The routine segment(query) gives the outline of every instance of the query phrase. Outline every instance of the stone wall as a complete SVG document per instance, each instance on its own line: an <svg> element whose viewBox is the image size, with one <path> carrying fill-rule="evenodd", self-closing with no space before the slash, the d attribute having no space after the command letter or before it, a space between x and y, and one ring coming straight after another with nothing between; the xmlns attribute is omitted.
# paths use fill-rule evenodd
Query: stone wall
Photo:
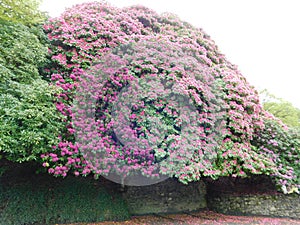
<svg viewBox="0 0 300 225"><path fill-rule="evenodd" d="M278 194L276 195L245 195L241 196L229 195L210 195L207 199L208 209L218 212L226 214L239 215L253 215L281 217L287 217L300 219L300 195L295 194L291 195Z"/></svg>
<svg viewBox="0 0 300 225"><path fill-rule="evenodd" d="M206 189L205 185L202 181L198 182L190 183L189 185L185 185L179 182L175 179L169 179L160 183L147 186L127 186L124 192L123 196L128 205L129 212L134 215L141 215L155 213L175 213L187 211L193 211L205 208L207 207L206 200Z"/></svg>
<svg viewBox="0 0 300 225"><path fill-rule="evenodd" d="M245 215L253 215L281 217L300 218L300 195L295 194L287 195L278 192L274 182L270 177L258 175L251 178L233 178L227 177L221 178L215 181L206 182L207 190L208 194L207 199L208 208L215 211L226 214Z"/></svg>
<svg viewBox="0 0 300 225"><path fill-rule="evenodd" d="M203 181L195 182L185 185L179 182L175 179L169 179L157 184L146 186L126 186L122 194L128 206L129 212L133 215L141 215L157 213L176 213L200 210L201 209L209 209L223 214L240 215L253 215L277 217L287 217L300 219L300 195L296 194L286 195L277 192L272 182L264 177L259 177L251 180L243 179L231 180L227 178L221 178L216 181L207 182L207 180ZM120 185L115 185L120 187Z"/></svg>

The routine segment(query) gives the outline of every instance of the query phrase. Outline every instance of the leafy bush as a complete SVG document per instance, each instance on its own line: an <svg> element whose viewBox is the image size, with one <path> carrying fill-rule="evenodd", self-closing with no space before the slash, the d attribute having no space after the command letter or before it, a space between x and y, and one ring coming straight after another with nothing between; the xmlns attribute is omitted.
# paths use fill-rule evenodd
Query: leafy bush
<svg viewBox="0 0 300 225"><path fill-rule="evenodd" d="M0 40L0 139L0 154L10 160L19 162L35 160L40 160L40 154L49 151L53 145L58 144L58 137L61 132L63 116L57 112L53 101L55 100L54 96L59 93L59 88L49 84L40 78L39 69L46 61L47 51L47 47L45 43L46 38L41 29L37 27L30 28L24 25L9 22L1 20Z"/></svg>
<svg viewBox="0 0 300 225"><path fill-rule="evenodd" d="M251 174L265 174L278 176L278 164L265 152L260 150L262 144L251 140L258 137L264 129L264 112L259 102L258 92L248 83L235 66L226 60L206 33L178 19L175 15L167 14L160 15L149 9L139 6L119 9L104 3L86 3L70 8L58 18L50 19L44 27L50 41L51 62L44 71L44 77L51 80L56 85L64 90L58 97L55 108L68 118L65 124L67 132L61 135L59 144L53 147L52 151L41 155L48 172L57 176L66 176L70 170L77 175L93 173L103 175L114 169L121 174L147 166L148 170L143 172L147 177L151 175L152 166L158 162L162 162L162 173L177 177L185 183L195 180L199 180L201 176L209 176L215 178L219 176L251 176ZM161 88L162 96L156 95L151 100L148 95L137 107L125 108L130 124L128 132L122 133L124 139L139 143L142 139L151 144L153 148L138 149L126 148L115 135L111 128L119 122L113 118L113 105L122 102L120 93L136 84L136 90L142 90L148 85L152 88ZM92 123L99 129L93 138L106 149L105 158L99 147L90 145L92 139L86 139L85 145L73 136L77 128L88 131L81 123L74 124L80 116L74 112L74 103L80 102L80 91L87 87L91 88L94 97L98 99L96 118ZM195 110L195 124L186 123L190 133L184 133L184 126L179 123L178 110L172 108L164 96L167 86L157 86L157 80L171 87L181 86L176 91L191 103ZM159 118L164 126L151 128L148 124L145 113L155 119ZM154 132L158 128L165 131L165 139L156 142ZM93 73L93 78L87 69L97 69L106 73ZM93 148L88 157L85 150ZM100 67L91 67L101 61ZM183 139L193 138L185 143ZM141 96L141 92L137 92L136 96ZM218 134L218 141L213 137ZM95 160L90 164L90 157ZM121 48L122 54L117 55Z"/></svg>

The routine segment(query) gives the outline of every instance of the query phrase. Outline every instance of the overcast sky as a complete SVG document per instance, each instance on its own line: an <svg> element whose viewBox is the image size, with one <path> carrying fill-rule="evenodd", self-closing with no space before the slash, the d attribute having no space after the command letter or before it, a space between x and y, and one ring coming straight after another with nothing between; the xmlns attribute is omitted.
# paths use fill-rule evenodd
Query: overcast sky
<svg viewBox="0 0 300 225"><path fill-rule="evenodd" d="M266 88L272 93L291 102L300 109L300 74L299 70L300 62L300 11L300 0L183 0L106 0L115 6L120 7L139 4L151 8L160 13L165 12L169 12L177 14L181 19L191 23L195 26L203 28L211 37L218 46L221 52L226 55L227 59L238 66L240 70L250 83L258 89ZM58 16L65 8L75 4L89 1L87 0L44 0L41 9L49 12L49 15L53 17Z"/></svg>

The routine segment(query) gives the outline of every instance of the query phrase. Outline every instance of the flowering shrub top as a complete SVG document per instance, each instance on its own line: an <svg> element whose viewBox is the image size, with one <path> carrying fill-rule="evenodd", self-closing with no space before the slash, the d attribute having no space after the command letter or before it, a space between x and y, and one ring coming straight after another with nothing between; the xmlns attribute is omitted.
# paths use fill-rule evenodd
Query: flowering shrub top
<svg viewBox="0 0 300 225"><path fill-rule="evenodd" d="M77 91L76 100L79 106L78 113L72 119L76 122L75 127L80 128L77 133L77 141L81 137L84 142L80 147L91 158L90 148L95 150L91 157L97 160L93 166L95 171L102 173L107 170L108 163L116 167L116 160L127 162L126 166L122 165L122 169L116 168L119 172L139 169L144 174L150 175L156 168L156 163L160 162L160 171L166 174L179 177L181 181L186 182L199 178L204 169L212 169L213 165L209 159L214 159L217 143L222 137L222 132L226 132L225 125L223 118L226 113L220 111L223 100L220 96L221 92L218 84L208 68L204 68L193 56L193 52L167 40L153 38L144 42L135 44L131 43L114 50L114 54L104 55L100 63L87 73L81 75L81 84ZM94 121L94 114L87 119L85 105L86 93L96 93L89 99L97 99L97 115L98 121ZM96 124L100 131L96 132L94 136L89 125ZM96 146L105 146L105 154L99 157L102 149L98 150ZM100 138L100 140L91 145L92 141ZM114 69L113 64L116 64L118 69ZM98 171L100 166L103 171Z"/></svg>
<svg viewBox="0 0 300 225"><path fill-rule="evenodd" d="M183 182L198 180L202 176L210 176L215 178L222 175L245 176L253 174L278 174L276 162L268 157L267 152L259 151L261 142L250 142L264 129L263 112L256 92L239 72L219 51L214 43L205 32L182 21L172 14L158 14L151 10L140 6L119 9L104 3L97 2L78 5L65 11L61 16L50 20L44 27L50 41L51 64L45 70L44 76L65 91L57 96L56 108L69 119L66 120L66 133L62 134L60 144L53 147L53 151L42 155L44 166L48 168L49 173L66 176L68 171L73 171L76 175L93 173L102 175L114 168L106 166L122 159L127 164L114 169L121 173L140 168L146 164L151 165L161 159L169 159L160 164L162 173L177 177ZM83 119L82 114L76 114L72 105L79 102L83 87L93 91L97 100L96 126L100 129L95 134L102 143L104 157L93 157L102 160L90 163L84 150L90 142L75 141L74 136L77 127L84 131L84 126L73 122ZM181 87L175 92L190 100L195 108L195 124L188 124L190 132L180 137L195 138L191 143L191 152L182 146L176 136L183 132L178 109L163 97L167 90L162 81L170 83L171 87ZM148 92L148 97L132 108L121 104L128 116L114 115L113 105L122 102L122 94L126 89L129 94L136 90L136 100L143 98L143 91L147 83L158 91L160 87L162 92ZM162 121L165 126L157 127L166 133L165 139L158 139L147 124L147 116ZM153 151L145 144L145 150L124 147L119 141L128 139L128 135L139 143L143 140L150 144ZM127 132L122 132L115 138L111 128L118 125L122 119L127 122ZM132 55L125 51L122 56L115 51L123 46L134 46ZM105 76L92 72L92 78L90 68L105 72ZM154 170L148 169L143 175L155 175ZM203 160L202 154L211 155L212 160ZM114 62L121 67L114 71ZM95 150L92 155L103 156Z"/></svg>

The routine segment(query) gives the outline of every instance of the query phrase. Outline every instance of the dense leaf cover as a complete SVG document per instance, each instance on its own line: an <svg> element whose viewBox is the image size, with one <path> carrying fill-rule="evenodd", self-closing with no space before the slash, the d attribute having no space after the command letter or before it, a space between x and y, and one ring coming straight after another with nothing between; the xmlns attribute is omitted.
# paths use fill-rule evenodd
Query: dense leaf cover
<svg viewBox="0 0 300 225"><path fill-rule="evenodd" d="M1 0L0 5L0 19L2 20L9 21L15 23L20 23L24 25L31 26L33 26L39 23L41 23L45 21L45 14L38 10L41 1L39 0Z"/></svg>
<svg viewBox="0 0 300 225"><path fill-rule="evenodd" d="M59 144L52 147L52 151L41 155L48 172L57 176L66 176L70 170L76 175L93 173L99 176L114 170L125 175L135 170L141 170L145 176L157 176L154 165L160 162L160 172L177 178L184 183L197 180L204 176L215 178L228 175L245 177L254 174L266 174L274 176L279 185L297 185L297 163L299 159L299 145L291 146L284 140L287 145L286 149L275 148L268 142L281 138L279 133L268 134L270 123L275 123L277 127L281 126L279 122L265 114L259 102L257 91L248 83L235 66L228 62L211 39L203 30L194 27L171 14L160 14L141 6L118 9L103 2L80 4L65 11L60 17L51 19L44 25L44 29L51 43L50 50L51 62L45 70L43 77L64 90L57 96L56 107L67 119L65 123L67 132L61 135ZM114 135L114 129L123 118L113 116L113 105L122 100L121 93L131 88L136 91L139 102L136 106L127 107L128 118L123 121L129 121L128 130L121 134L134 141L147 143L140 149L120 143ZM92 97L97 99L97 115L88 127L84 125L87 119L84 113L74 112L74 103L80 104L83 94L86 90L93 91ZM181 113L165 96L172 87L181 98L188 98L194 107L193 115ZM162 126L151 127L147 125L147 118L160 119ZM85 135L93 126L98 128L95 136ZM159 139L154 129L163 130L166 135ZM74 138L78 127L84 142ZM143 95L142 90L148 87L148 96ZM267 143L261 136L267 135ZM292 165L288 165L289 160L294 160ZM286 160L279 163L278 158ZM283 128L279 128L284 132L288 132ZM287 157L291 151L293 156ZM103 71L98 73L90 71Z"/></svg>
<svg viewBox="0 0 300 225"><path fill-rule="evenodd" d="M0 137L0 155L10 160L19 162L36 160L40 161L40 154L50 151L53 145L58 143L58 136L61 132L62 126L63 115L58 113L53 103L55 94L59 92L59 88L41 79L39 72L39 68L45 64L47 52L47 47L45 43L46 38L41 27L28 27L22 24L1 20L0 39Z"/></svg>

